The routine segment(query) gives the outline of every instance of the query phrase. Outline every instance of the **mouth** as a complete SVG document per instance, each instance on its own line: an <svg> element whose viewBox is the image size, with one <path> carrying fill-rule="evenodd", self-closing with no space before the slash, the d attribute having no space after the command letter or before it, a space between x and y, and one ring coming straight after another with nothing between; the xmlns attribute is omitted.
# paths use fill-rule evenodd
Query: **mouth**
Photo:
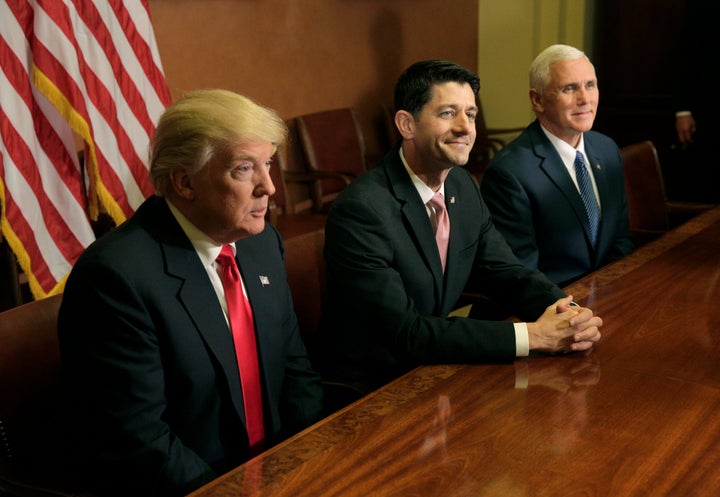
<svg viewBox="0 0 720 497"><path fill-rule="evenodd" d="M470 145L467 141L463 141L453 140L451 141L447 141L446 144L450 146L457 147L469 147Z"/></svg>
<svg viewBox="0 0 720 497"><path fill-rule="evenodd" d="M250 214L254 217L265 217L267 210L267 206L263 206L260 208L254 209L250 211Z"/></svg>

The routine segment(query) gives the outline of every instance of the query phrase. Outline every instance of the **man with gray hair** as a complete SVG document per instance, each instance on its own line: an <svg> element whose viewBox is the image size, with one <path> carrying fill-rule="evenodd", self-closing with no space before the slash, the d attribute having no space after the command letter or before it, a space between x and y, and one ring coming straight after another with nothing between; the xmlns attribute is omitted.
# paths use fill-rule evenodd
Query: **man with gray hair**
<svg viewBox="0 0 720 497"><path fill-rule="evenodd" d="M59 315L59 339L68 395L68 409L75 426L73 441L78 450L82 478L99 495L183 496L321 417L323 397L318 375L312 370L300 335L285 272L283 243L277 231L264 221L269 197L275 190L269 175L272 157L288 133L283 120L273 111L226 90L199 90L186 95L163 113L151 141L150 175L156 190L127 221L92 244L77 261L68 278Z"/></svg>
<svg viewBox="0 0 720 497"><path fill-rule="evenodd" d="M481 191L497 228L503 235L519 260L529 267L540 270L559 286L564 286L601 267L631 252L635 248L629 233L629 224L622 161L618 147L612 139L600 133L591 131L598 107L599 91L594 66L583 52L571 46L558 44L548 47L535 58L529 70L530 85L529 98L537 119L492 159L481 180Z"/></svg>

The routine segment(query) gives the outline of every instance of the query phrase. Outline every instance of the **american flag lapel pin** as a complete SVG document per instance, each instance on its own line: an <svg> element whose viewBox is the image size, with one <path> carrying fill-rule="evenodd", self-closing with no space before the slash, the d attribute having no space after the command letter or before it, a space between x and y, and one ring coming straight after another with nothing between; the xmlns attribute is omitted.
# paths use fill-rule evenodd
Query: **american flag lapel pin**
<svg viewBox="0 0 720 497"><path fill-rule="evenodd" d="M267 276L261 275L259 277L262 287L270 284L270 282Z"/></svg>
<svg viewBox="0 0 720 497"><path fill-rule="evenodd" d="M456 197L452 196L450 198L450 203L453 204L455 203L455 198Z"/></svg>

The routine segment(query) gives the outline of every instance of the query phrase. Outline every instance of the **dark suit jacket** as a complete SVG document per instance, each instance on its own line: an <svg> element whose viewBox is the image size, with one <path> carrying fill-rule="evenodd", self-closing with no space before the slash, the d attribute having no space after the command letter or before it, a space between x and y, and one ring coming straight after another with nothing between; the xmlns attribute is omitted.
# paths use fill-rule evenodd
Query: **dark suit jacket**
<svg viewBox="0 0 720 497"><path fill-rule="evenodd" d="M516 356L513 325L509 322L447 317L465 288L479 291L506 305L520 318L534 321L550 304L565 294L542 275L521 265L493 225L476 183L462 167L452 168L445 182L446 203L451 226L446 271L444 276L430 221L424 205L401 161L396 146L378 165L351 183L333 203L328 216L325 237L325 258L327 266L327 304L324 308L319 334L311 353L316 352L313 364L329 379L361 381L377 386L420 364L509 360Z"/></svg>
<svg viewBox="0 0 720 497"><path fill-rule="evenodd" d="M240 381L232 339L221 307L200 259L163 199L154 196L146 200L128 221L94 243L80 256L67 281L59 317L59 337L72 413L79 422L80 435L89 445L81 447L87 457L84 478L96 477L109 495L181 495L248 459L248 446ZM269 224L261 234L236 241L238 262L254 314L262 377L266 433L271 443L319 419L322 406L322 390L310 364L299 331L286 278L283 247L279 234Z"/></svg>
<svg viewBox="0 0 720 497"><path fill-rule="evenodd" d="M501 150L492 160L481 181L481 190L497 228L504 236L518 258L529 267L538 269L559 285L564 286L602 266L631 252L635 248L628 232L628 216L622 162L617 145L607 136L591 131L584 134L585 149L597 186L602 210L600 227L595 249L590 242L588 221L580 195L557 151L541 129L539 122L535 121L518 137Z"/></svg>

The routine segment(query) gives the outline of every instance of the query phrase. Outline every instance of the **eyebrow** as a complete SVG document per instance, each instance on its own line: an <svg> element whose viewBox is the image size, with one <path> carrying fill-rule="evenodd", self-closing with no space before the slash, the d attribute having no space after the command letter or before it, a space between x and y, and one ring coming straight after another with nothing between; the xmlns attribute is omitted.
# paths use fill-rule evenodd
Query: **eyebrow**
<svg viewBox="0 0 720 497"><path fill-rule="evenodd" d="M441 110L445 108L451 108L454 110L459 110L464 107L460 104L441 104L437 106L437 110ZM472 106L465 109L468 110L478 111L479 109L477 105Z"/></svg>

